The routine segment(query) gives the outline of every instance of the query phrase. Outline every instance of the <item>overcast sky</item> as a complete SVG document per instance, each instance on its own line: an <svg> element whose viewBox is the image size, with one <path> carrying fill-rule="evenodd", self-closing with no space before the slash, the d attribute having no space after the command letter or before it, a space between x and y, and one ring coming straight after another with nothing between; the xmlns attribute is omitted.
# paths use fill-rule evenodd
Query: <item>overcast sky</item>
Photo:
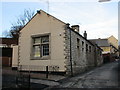
<svg viewBox="0 0 120 90"><path fill-rule="evenodd" d="M4 36L2 34L2 32L4 33L7 29L7 31L10 29L11 25L11 23L13 23L18 19L16 18L23 14L24 9L30 9L36 11L41 9L49 13L59 19L66 23L70 23L70 25L80 25L80 34L84 34L82 33L86 30L88 34L88 38L90 39L99 38L106 38L112 35L116 37L118 40L118 1L120 0L111 0L110 2L106 2L102 3L98 2L98 0L59 0L49 0L49 5L47 0L26 0L26 2L21 0L22 1L17 0L17 2L14 1L16 0L2 0L2 2L0 2L0 18L2 21L2 22L0 21L0 27L2 31L1 33L0 32L0 36Z"/></svg>

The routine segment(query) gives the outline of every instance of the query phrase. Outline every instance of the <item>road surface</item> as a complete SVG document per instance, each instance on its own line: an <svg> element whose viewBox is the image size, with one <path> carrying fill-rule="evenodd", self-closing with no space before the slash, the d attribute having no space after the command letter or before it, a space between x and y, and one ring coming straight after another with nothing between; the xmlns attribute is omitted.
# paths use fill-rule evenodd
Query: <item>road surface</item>
<svg viewBox="0 0 120 90"><path fill-rule="evenodd" d="M118 88L118 62L113 62L111 63L105 64L102 66L101 67L97 67L97 68L93 70L83 74L84 75L78 75L71 78L69 78L60 82L62 83L58 86L56 87L63 88Z"/></svg>

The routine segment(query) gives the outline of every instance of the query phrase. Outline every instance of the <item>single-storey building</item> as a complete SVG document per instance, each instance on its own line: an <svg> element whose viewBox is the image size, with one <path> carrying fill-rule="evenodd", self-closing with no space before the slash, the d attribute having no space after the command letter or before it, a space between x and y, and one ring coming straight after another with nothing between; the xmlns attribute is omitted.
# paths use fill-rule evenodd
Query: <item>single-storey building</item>
<svg viewBox="0 0 120 90"><path fill-rule="evenodd" d="M87 39L87 34L85 31L83 36L79 34L79 26L77 25L70 26L69 24L64 22L45 12L41 10L37 12L33 17L23 28L20 32L19 39L19 43L15 50L18 52L18 56L15 56L13 66L14 67L16 63L16 67L17 65L19 70L41 71L46 71L46 67L48 67L48 71L51 71L62 72L69 75L70 74L74 74L82 72L92 67L101 65L103 60L102 59L102 53L101 55L102 49L88 40Z"/></svg>

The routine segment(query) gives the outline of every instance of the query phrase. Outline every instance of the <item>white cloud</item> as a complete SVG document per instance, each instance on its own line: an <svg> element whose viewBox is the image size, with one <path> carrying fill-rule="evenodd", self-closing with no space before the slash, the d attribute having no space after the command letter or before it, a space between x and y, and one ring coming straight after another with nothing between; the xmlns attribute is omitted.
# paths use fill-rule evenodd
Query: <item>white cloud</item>
<svg viewBox="0 0 120 90"><path fill-rule="evenodd" d="M88 38L105 38L110 36L113 35L117 38L118 38L118 24L117 26L118 22L117 13L114 15L113 16L112 12L107 11L108 9L107 7L107 10L105 6L101 4L91 3L76 3L78 4L74 3L67 3L64 2L60 3L51 3L50 6L51 6L50 9L50 13L54 16L58 18L67 23L70 23L71 25L75 24L79 24L80 26L80 32L82 35L85 29L88 33Z"/></svg>
<svg viewBox="0 0 120 90"><path fill-rule="evenodd" d="M105 38L110 36L113 35L117 38L118 38L118 30L117 23L118 21L115 17L114 19L107 21L95 23L90 24L86 25L85 25L81 28L84 28L81 30L85 29L83 30L87 30L88 36L88 38ZM83 34L83 31L82 32Z"/></svg>
<svg viewBox="0 0 120 90"><path fill-rule="evenodd" d="M52 14L59 17L64 20L67 21L67 20L70 21L71 24L75 22L81 22L81 20L83 24L86 23L90 23L94 21L94 22L97 21L97 22L100 21L104 21L106 17L105 18L106 13L105 9L99 4L96 5L96 3L83 3L83 5L80 3L78 3L76 6L76 3L73 3L72 5L68 3L69 4L63 3L58 3L50 5L50 9L51 13ZM80 7L79 5L80 4Z"/></svg>
<svg viewBox="0 0 120 90"><path fill-rule="evenodd" d="M110 19L110 20L96 23L88 24L87 26L87 24L83 26L87 29L89 29L90 28L94 30L94 29L98 29L101 28L99 29L104 28L109 27L109 28L117 26L117 23L118 21L115 17L114 19Z"/></svg>

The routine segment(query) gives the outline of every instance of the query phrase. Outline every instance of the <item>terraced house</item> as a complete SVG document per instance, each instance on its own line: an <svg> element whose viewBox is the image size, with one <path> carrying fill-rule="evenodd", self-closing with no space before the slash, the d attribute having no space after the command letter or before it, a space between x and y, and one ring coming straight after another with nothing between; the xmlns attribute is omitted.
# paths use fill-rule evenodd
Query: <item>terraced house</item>
<svg viewBox="0 0 120 90"><path fill-rule="evenodd" d="M62 21L56 18L41 10L39 11L37 11L37 12L33 18L28 22L20 32L19 42L18 49L17 48L14 50L18 50L18 59L15 55L13 62L13 67L20 66L22 67L18 68L19 69L23 70L38 71L46 71L46 66L48 67L48 71L62 72L69 75L73 73L73 74L80 73L92 67L101 65L103 61L102 59L102 55L101 53L102 49L101 49L96 45L95 45L88 40L87 39L87 33L85 32L83 36L79 34L79 26L77 25L70 26L69 24Z"/></svg>

